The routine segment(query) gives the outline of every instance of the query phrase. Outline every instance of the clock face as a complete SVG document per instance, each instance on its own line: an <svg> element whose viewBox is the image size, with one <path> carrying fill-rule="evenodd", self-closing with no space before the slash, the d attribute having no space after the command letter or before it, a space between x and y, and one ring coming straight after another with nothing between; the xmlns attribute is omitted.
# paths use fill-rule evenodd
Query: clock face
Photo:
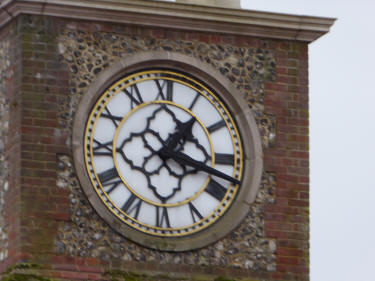
<svg viewBox="0 0 375 281"><path fill-rule="evenodd" d="M184 237L195 234L207 229L221 219L236 200L236 194L241 190L244 167L244 153L239 129L229 109L215 92L194 77L173 71L158 69L135 72L119 80L107 88L101 95L90 111L85 127L83 152L85 166L91 185L107 211L124 225L141 233L154 237Z"/></svg>

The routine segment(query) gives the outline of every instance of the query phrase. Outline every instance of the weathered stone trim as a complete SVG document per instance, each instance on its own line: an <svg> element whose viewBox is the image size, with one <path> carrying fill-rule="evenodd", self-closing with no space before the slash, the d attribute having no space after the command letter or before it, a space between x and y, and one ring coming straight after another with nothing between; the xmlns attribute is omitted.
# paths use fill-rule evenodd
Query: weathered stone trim
<svg viewBox="0 0 375 281"><path fill-rule="evenodd" d="M83 0L79 1L71 0L10 0L2 3L0 7L0 28L20 14L28 14L52 16L97 21L103 21L139 25L153 27L159 27L184 30L217 33L218 29L223 34L253 36L311 42L328 32L335 19L329 18L305 16L299 16L284 14L261 12L246 10L221 8L160 1L130 0Z"/></svg>
<svg viewBox="0 0 375 281"><path fill-rule="evenodd" d="M177 0L174 2L197 5L206 6L226 7L229 8L236 8L241 9L241 1L239 0ZM158 0L161 1L169 1L167 0Z"/></svg>

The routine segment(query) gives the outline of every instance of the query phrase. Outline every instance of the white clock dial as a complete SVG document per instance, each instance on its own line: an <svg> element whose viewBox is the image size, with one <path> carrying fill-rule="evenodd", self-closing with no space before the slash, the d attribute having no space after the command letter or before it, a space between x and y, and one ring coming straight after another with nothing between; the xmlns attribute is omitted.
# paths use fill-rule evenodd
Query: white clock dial
<svg viewBox="0 0 375 281"><path fill-rule="evenodd" d="M202 83L192 77L172 71L155 69L135 73L122 78L111 86L101 95L92 109L87 122L84 139L84 154L87 172L93 187L108 210L121 221L130 227L147 234L160 237L177 237L190 235L205 229L214 223L229 209L240 187L244 163L242 143L237 126L228 109L215 93Z"/></svg>

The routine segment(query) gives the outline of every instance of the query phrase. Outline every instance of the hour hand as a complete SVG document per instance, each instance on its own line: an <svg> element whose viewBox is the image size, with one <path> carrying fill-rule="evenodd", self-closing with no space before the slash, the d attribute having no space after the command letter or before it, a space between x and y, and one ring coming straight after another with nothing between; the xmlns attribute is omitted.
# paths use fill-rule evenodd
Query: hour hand
<svg viewBox="0 0 375 281"><path fill-rule="evenodd" d="M179 122L177 125L177 130L172 134L167 142L166 148L170 150L173 150L177 145L180 140L187 137L192 134L191 129L192 131L192 127L195 121L195 119L194 117L190 117L192 118L183 123Z"/></svg>
<svg viewBox="0 0 375 281"><path fill-rule="evenodd" d="M164 159L168 159L170 158L182 165L185 166L190 166L200 171L203 171L211 175L213 175L229 181L236 184L242 183L238 180L219 171L209 166L208 166L202 162L196 160L185 154L181 152L169 150L167 147L163 147L158 153L160 157Z"/></svg>

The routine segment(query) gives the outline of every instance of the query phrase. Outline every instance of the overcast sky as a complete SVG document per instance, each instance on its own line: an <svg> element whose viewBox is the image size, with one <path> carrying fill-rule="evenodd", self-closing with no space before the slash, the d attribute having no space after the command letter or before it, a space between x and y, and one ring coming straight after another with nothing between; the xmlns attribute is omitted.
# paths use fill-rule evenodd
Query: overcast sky
<svg viewBox="0 0 375 281"><path fill-rule="evenodd" d="M310 45L309 54L310 87L311 185L311 281L374 281L375 251L375 103L375 0L312 0L266 0L260 1L242 0L242 7L257 10L339 18L330 31L331 32Z"/></svg>

